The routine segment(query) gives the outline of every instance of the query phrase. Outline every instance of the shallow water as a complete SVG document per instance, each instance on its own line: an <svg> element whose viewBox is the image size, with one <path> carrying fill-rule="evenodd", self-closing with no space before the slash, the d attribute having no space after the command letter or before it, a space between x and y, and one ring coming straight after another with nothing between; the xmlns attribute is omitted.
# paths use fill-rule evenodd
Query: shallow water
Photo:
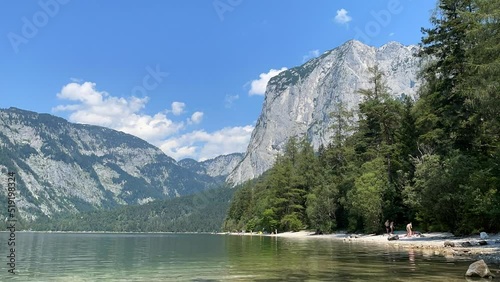
<svg viewBox="0 0 500 282"><path fill-rule="evenodd" d="M7 272L7 233L1 233L1 256L5 260L1 264L0 280L29 281L239 281L404 281L465 281L464 274L471 261L450 261L438 256L425 256L419 252L355 243L349 243L324 239L313 240L254 236L238 236L199 234L116 234L82 233L41 233L19 232L16 235L16 276Z"/></svg>

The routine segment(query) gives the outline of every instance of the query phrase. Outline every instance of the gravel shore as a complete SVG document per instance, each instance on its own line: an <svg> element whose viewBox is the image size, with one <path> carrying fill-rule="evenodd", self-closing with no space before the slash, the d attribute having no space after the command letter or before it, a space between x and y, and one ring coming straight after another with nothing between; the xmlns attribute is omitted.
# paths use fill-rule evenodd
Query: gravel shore
<svg viewBox="0 0 500 282"><path fill-rule="evenodd" d="M483 259L495 269L500 269L500 234L488 234L488 239L481 239L479 234L466 237L457 237L450 233L424 233L407 237L404 231L395 232L399 239L388 241L388 235L376 235L356 234L340 233L317 235L311 232L303 231L297 232L287 232L274 235L270 234L260 235L256 233L230 233L233 235L258 236L270 236L300 239L321 239L340 240L347 243L376 244L396 248L412 249L420 251L425 255L438 255L453 259Z"/></svg>

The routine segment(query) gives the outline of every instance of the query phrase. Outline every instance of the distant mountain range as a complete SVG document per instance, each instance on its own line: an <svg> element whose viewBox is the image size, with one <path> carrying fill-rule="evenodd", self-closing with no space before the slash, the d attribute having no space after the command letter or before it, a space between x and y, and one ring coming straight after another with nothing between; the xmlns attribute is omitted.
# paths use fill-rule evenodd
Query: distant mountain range
<svg viewBox="0 0 500 282"><path fill-rule="evenodd" d="M72 213L97 209L107 209L122 205L131 205L144 204L152 201L192 194L210 188L215 188L222 185L226 176L242 158L242 154L234 154L217 158L199 163L193 160L185 160L179 163L152 145L134 136L102 127L70 123L63 119L50 115L12 108L0 110L0 172L14 171L17 175L17 205L20 211L19 215L27 220L33 220L40 216L68 212ZM0 201L6 202L6 181L1 181Z"/></svg>
<svg viewBox="0 0 500 282"><path fill-rule="evenodd" d="M270 168L290 137L307 137L315 148L329 143L332 137L330 114L336 111L339 101L351 109L356 109L360 101L359 88L370 88L368 68L377 64L386 75L387 83L395 96L407 95L416 98L419 82L417 77L420 61L415 55L418 50L418 46L405 46L394 41L378 48L368 46L358 41L352 40L300 66L287 70L272 78L268 83L263 107L246 152L227 155L201 162L186 158L178 162L166 155L158 148L134 136L102 127L71 123L59 117L12 108L0 110L0 172L13 171L17 173L18 191L17 203L21 216L27 220L33 220L42 215L48 215L107 209L123 205L143 205L149 202L193 194L211 188L222 186L225 182L235 185L257 177ZM6 181L1 181L0 201L6 202ZM1 210L0 215L5 215L6 211Z"/></svg>
<svg viewBox="0 0 500 282"><path fill-rule="evenodd" d="M337 111L337 105L341 103L351 110L356 109L360 101L359 89L372 87L369 82L370 76L368 68L376 65L386 74L385 78L394 96L400 96L404 94L415 98L420 84L417 75L421 59L415 56L420 47L416 46L405 46L397 42L391 42L379 48L372 47L355 40L351 40L335 49L326 52L320 56L302 65L282 72L270 80L266 88L265 99L262 110L252 134L247 150L242 161L229 176L227 181L233 184L239 184L245 181L259 176L273 165L276 157L283 149L290 137L306 137L316 149L321 145L327 145L332 140L333 132L331 128L333 120L329 115Z"/></svg>

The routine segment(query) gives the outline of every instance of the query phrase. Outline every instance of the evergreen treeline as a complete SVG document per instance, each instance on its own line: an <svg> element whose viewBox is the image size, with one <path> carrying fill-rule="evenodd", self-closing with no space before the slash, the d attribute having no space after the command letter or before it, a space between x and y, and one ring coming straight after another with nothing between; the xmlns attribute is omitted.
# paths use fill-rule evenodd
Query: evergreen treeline
<svg viewBox="0 0 500 282"><path fill-rule="evenodd" d="M425 231L449 231L460 234L482 231L500 232L500 100L499 94L500 72L500 0L439 0L437 8L431 18L432 27L423 31L420 55L423 63L421 74L423 84L416 102L407 97L394 98L384 81L384 74L375 66L371 68L371 88L359 90L364 98L359 106L358 123L353 127L353 113L348 111L341 102L337 102L337 110L332 114L334 138L328 146L319 148L317 154L306 140L290 139L282 155L278 156L275 165L258 180L244 184L235 194L224 225L225 230L245 230L286 231L307 228L325 232L341 229L353 231L380 232L386 219L394 220L400 227L405 223L412 221Z"/></svg>
<svg viewBox="0 0 500 282"><path fill-rule="evenodd" d="M121 232L219 232L230 202L235 190L224 187L218 189L206 190L197 194L161 201L157 201L138 206L124 206L110 210L99 210L74 214L59 214L50 218L43 217L34 222L22 226L37 231L98 231Z"/></svg>

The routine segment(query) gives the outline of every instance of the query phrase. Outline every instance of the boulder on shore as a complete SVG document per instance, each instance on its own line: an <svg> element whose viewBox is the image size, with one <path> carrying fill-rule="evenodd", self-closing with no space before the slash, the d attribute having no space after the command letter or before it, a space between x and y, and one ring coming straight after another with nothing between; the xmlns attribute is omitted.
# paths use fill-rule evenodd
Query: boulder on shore
<svg viewBox="0 0 500 282"><path fill-rule="evenodd" d="M485 260L480 260L471 264L468 269L465 275L465 276L470 277L477 277L486 278L490 277L493 278L494 276L490 271L487 265L484 261Z"/></svg>
<svg viewBox="0 0 500 282"><path fill-rule="evenodd" d="M449 241L445 241L444 243L444 247L455 247L455 244L453 242Z"/></svg>
<svg viewBox="0 0 500 282"><path fill-rule="evenodd" d="M387 238L389 241L394 240L399 240L399 236L397 235L391 235Z"/></svg>
<svg viewBox="0 0 500 282"><path fill-rule="evenodd" d="M490 238L489 237L487 233L485 232L480 232L480 238L483 240Z"/></svg>
<svg viewBox="0 0 500 282"><path fill-rule="evenodd" d="M463 247L470 247L473 245L468 241L464 241L466 242L462 242L461 245Z"/></svg>

